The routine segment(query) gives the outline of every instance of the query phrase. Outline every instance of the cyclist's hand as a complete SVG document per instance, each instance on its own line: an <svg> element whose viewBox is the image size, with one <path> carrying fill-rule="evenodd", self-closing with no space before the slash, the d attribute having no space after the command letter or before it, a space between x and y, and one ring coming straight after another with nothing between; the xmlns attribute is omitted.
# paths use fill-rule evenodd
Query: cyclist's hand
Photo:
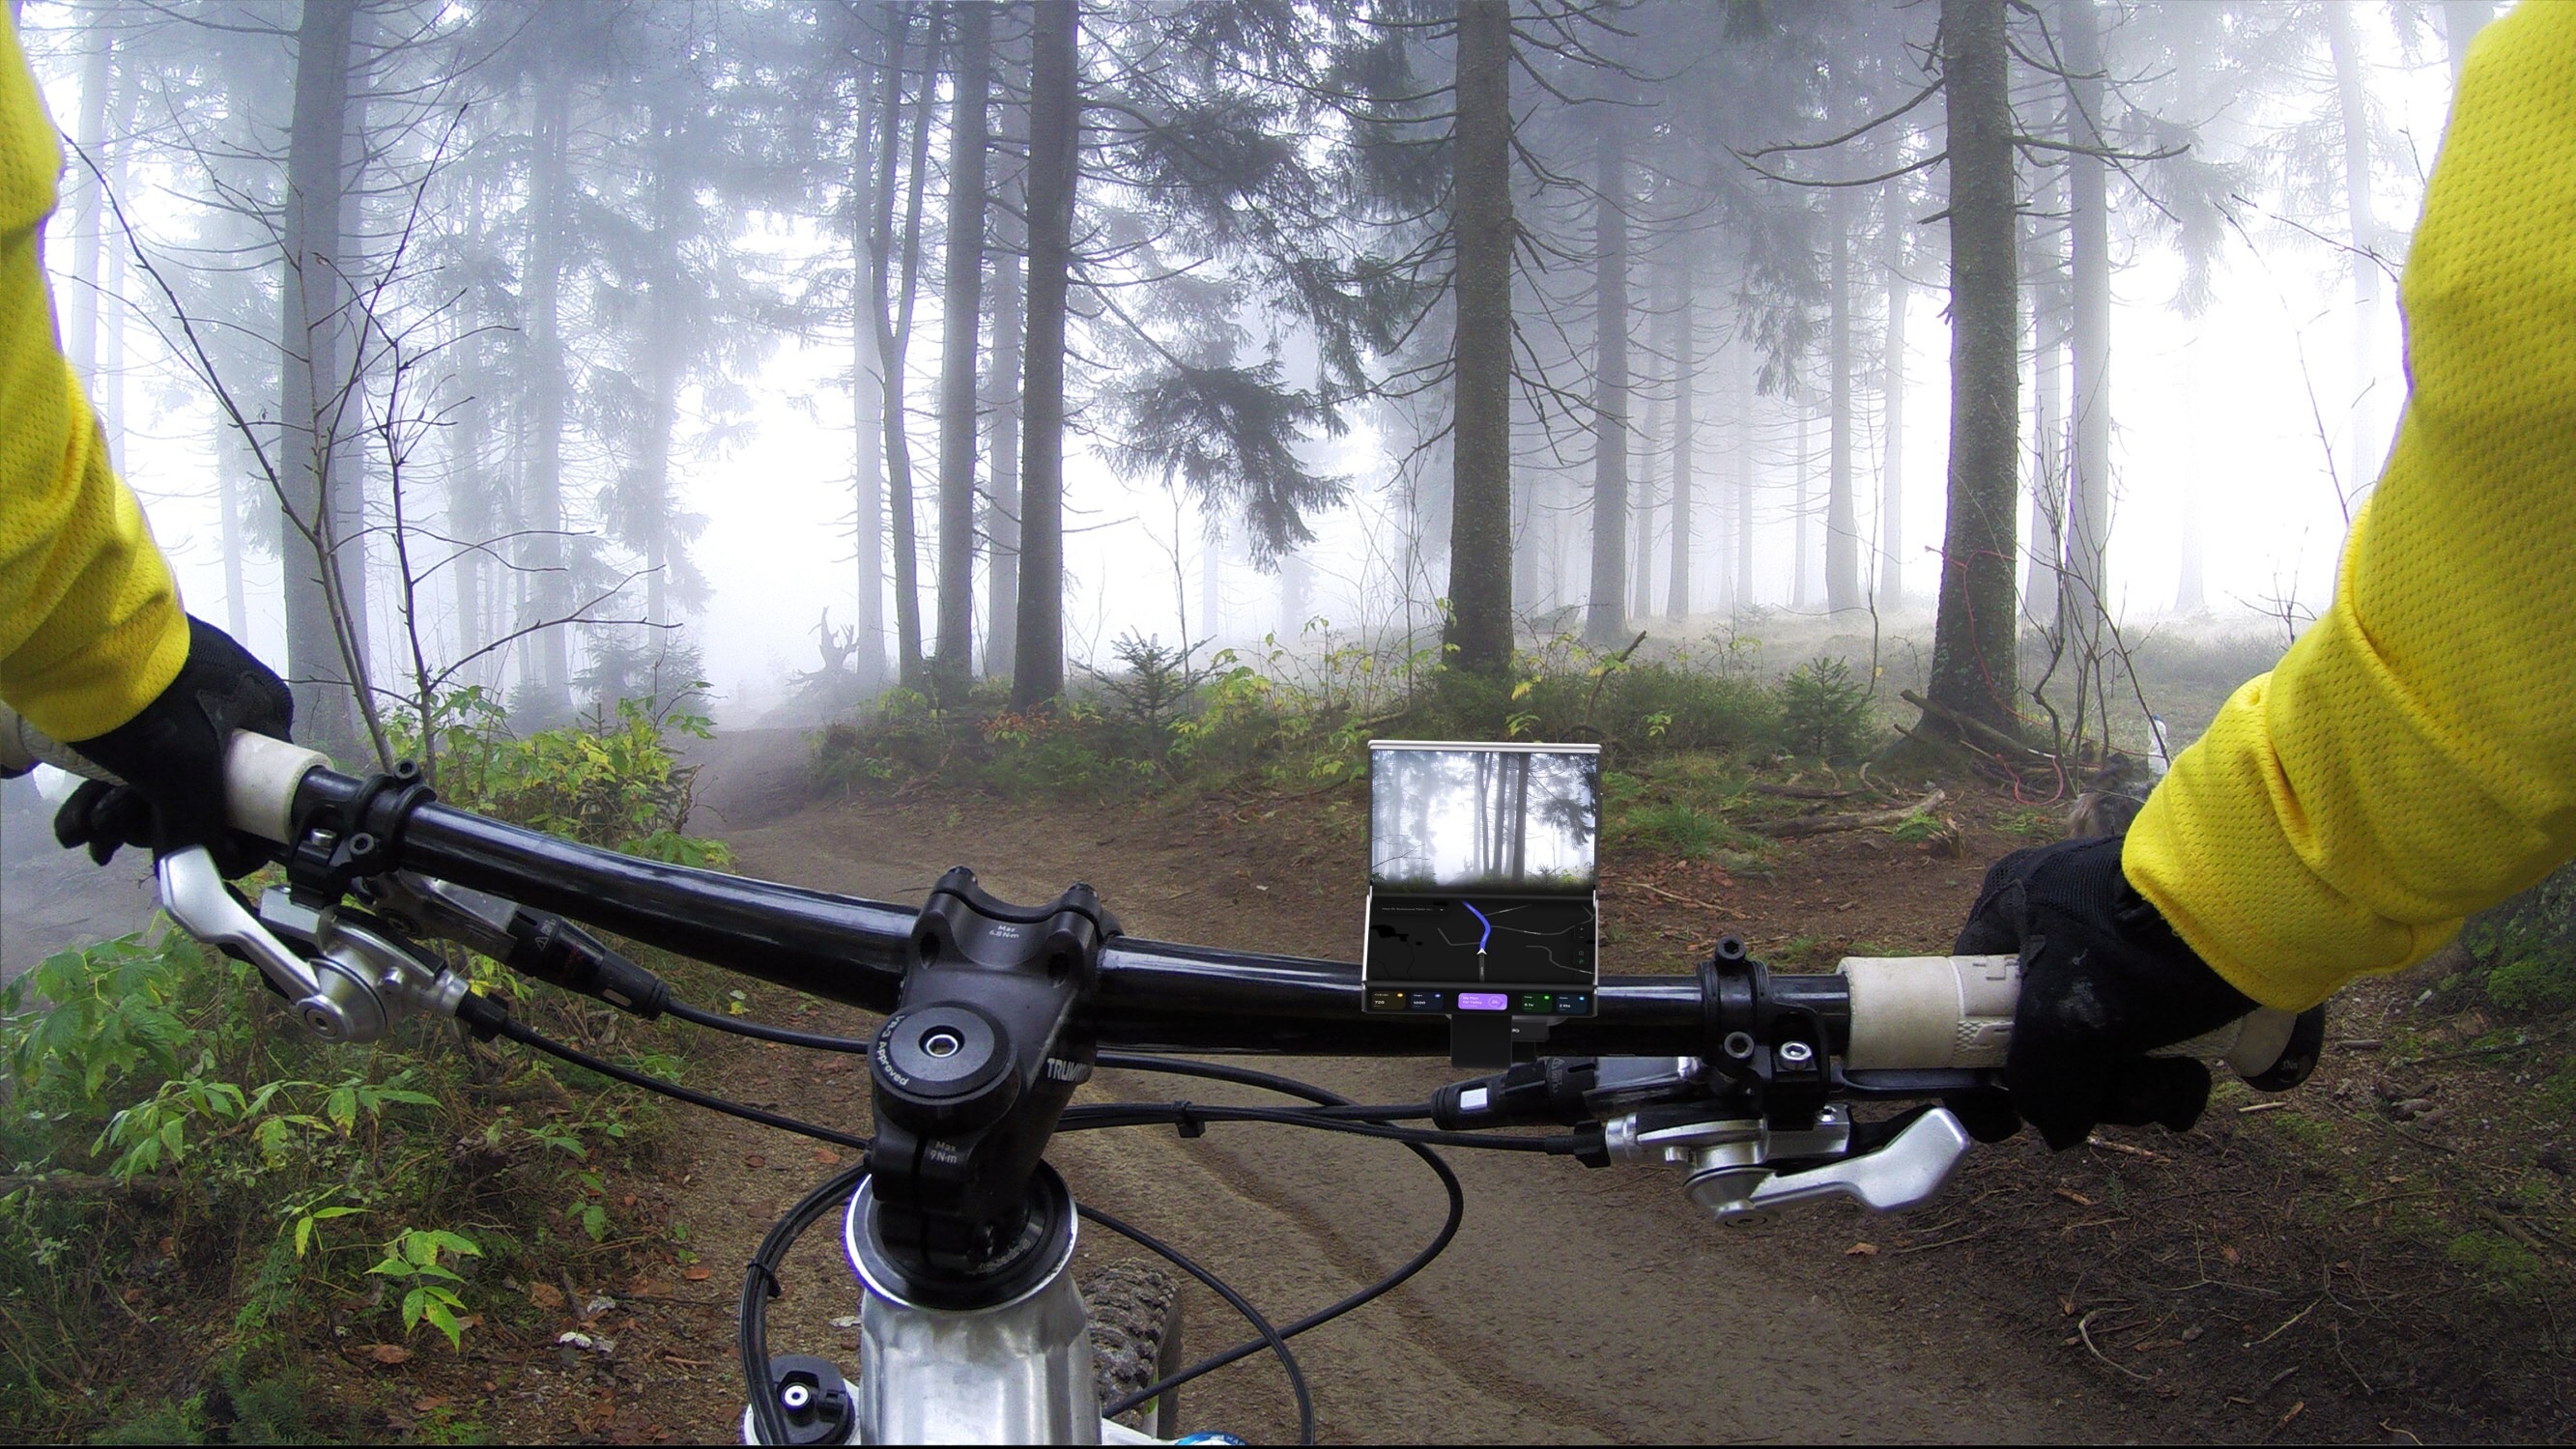
<svg viewBox="0 0 2576 1449"><path fill-rule="evenodd" d="M2203 1063L2189 1058L2149 1058L2146 1052L2210 1031L2255 1009L2257 1005L2217 975L2176 935L2158 911L2129 885L2121 869L2122 838L2098 837L2015 851L1992 866L1954 950L1963 955L2019 953L2024 971L2005 1072L2009 1111L1989 1102L1961 1114L1982 1137L2009 1135L2014 1111L2034 1124L2056 1151L2081 1143L2097 1123L2190 1128L2205 1107L2211 1079Z"/></svg>
<svg viewBox="0 0 2576 1449"><path fill-rule="evenodd" d="M269 857L274 847L227 827L223 764L230 733L244 728L284 740L292 721L293 701L286 684L226 634L191 616L189 657L171 684L130 721L94 738L66 743L80 754L123 779L122 786L87 781L68 798L55 817L55 837L67 848L85 845L94 861L104 865L122 845L148 846L157 856L195 845L208 846L226 877L247 873Z"/></svg>

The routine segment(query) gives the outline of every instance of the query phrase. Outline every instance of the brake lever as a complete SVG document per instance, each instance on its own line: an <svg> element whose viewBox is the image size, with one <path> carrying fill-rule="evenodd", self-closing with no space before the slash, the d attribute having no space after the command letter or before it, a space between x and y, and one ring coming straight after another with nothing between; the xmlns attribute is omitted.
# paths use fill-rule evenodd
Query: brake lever
<svg viewBox="0 0 2576 1449"><path fill-rule="evenodd" d="M1973 1142L1958 1118L1947 1108L1935 1106L1878 1148L1808 1170L1767 1175L1745 1197L1711 1199L1693 1182L1693 1196L1723 1222L1749 1224L1763 1220L1773 1209L1835 1196L1849 1196L1874 1212L1891 1212L1919 1206L1944 1190Z"/></svg>
<svg viewBox="0 0 2576 1449"><path fill-rule="evenodd" d="M1673 1111L1628 1113L1605 1124L1605 1146L1612 1157L1629 1162L1659 1160L1688 1169L1687 1193L1722 1223L1743 1227L1763 1223L1779 1208L1835 1196L1851 1197L1873 1211L1890 1212L1917 1206L1942 1192L1973 1141L1948 1108L1928 1108L1876 1146L1852 1152L1855 1130L1846 1107L1832 1103L1820 1111L1812 1128L1776 1130L1756 1116L1673 1121ZM1823 1158L1821 1165L1783 1173L1775 1162Z"/></svg>
<svg viewBox="0 0 2576 1449"><path fill-rule="evenodd" d="M163 908L188 935L206 944L229 949L251 962L290 1004L304 1026L326 1042L349 1043L376 1041L405 1010L425 1010L452 1017L470 985L464 976L422 960L398 940L334 909L318 911L294 904L285 891L270 890L255 914L227 886L205 848L195 847L164 855L155 865ZM308 960L280 938L279 931L299 938L316 953Z"/></svg>
<svg viewBox="0 0 2576 1449"><path fill-rule="evenodd" d="M279 940L227 886L206 847L191 847L165 854L156 861L156 877L162 908L189 936L208 945L230 949L251 962L289 1002L305 1026L323 1039L336 1042L350 1039L355 1025L345 1004L333 999L308 963Z"/></svg>

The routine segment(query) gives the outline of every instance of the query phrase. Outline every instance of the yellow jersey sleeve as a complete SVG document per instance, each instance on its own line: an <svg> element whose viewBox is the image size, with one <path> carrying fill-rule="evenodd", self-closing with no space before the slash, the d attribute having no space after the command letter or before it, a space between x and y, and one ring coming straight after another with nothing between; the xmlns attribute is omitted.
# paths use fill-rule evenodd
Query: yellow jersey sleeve
<svg viewBox="0 0 2576 1449"><path fill-rule="evenodd" d="M0 696L45 733L66 741L90 738L128 721L168 685L185 661L190 634L171 576L132 497L111 468L98 425L59 345L39 252L40 230L55 204L61 149L12 25L0 23L0 283Z"/></svg>
<svg viewBox="0 0 2576 1449"><path fill-rule="evenodd" d="M2404 968L2450 939L2464 916L2531 885L2576 852L2576 4L2529 4L2488 28L2469 58L2402 281L2411 392L2386 469L2346 540L2333 605L2268 674L2241 687L2147 801L2123 849L2126 876L2221 975L2262 1004L2294 1010L2320 1002L2355 974Z"/></svg>

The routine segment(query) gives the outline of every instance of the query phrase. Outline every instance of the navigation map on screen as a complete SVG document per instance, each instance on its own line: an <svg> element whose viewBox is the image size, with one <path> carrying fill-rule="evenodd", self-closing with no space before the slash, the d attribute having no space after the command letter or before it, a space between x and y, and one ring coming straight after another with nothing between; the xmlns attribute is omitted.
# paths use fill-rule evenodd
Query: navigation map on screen
<svg viewBox="0 0 2576 1449"><path fill-rule="evenodd" d="M1599 821L1598 747L1372 742L1371 894L1363 961L1371 1011L1499 1012L1535 1016L1589 1015L1597 968L1596 845Z"/></svg>

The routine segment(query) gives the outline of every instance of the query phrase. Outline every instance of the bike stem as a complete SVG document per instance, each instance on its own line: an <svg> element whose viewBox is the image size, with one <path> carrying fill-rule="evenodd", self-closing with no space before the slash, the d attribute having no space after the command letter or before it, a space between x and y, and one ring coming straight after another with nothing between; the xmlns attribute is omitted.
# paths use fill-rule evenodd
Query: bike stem
<svg viewBox="0 0 2576 1449"><path fill-rule="evenodd" d="M901 994L875 1039L871 1060L877 1122L870 1162L874 1222L869 1234L901 1281L901 1297L922 1306L966 1312L1024 1293L1070 1229L1070 1202L1038 1176L1045 1148L1075 1087L1092 1075L1097 1045L1087 1026L1101 948L1120 928L1088 886L1077 884L1043 907L1012 906L985 893L962 865L944 874L915 922Z"/></svg>

